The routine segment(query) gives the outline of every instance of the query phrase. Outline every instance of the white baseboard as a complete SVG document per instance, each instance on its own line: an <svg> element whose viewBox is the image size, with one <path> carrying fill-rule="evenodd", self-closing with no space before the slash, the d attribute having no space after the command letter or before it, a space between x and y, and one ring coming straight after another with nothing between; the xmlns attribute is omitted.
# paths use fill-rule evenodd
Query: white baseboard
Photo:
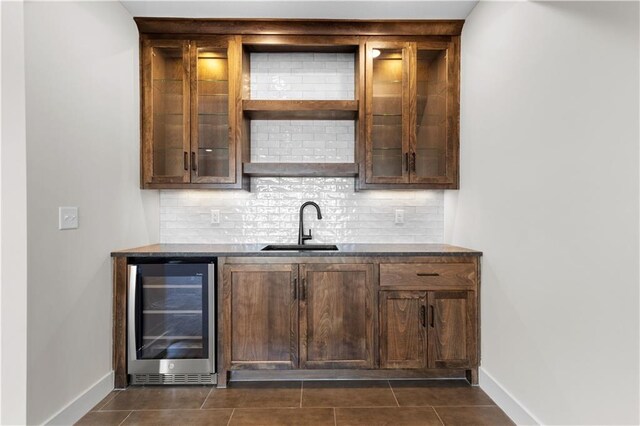
<svg viewBox="0 0 640 426"><path fill-rule="evenodd" d="M480 367L479 372L479 386L517 425L542 425L542 423L507 390L498 382L484 369Z"/></svg>
<svg viewBox="0 0 640 426"><path fill-rule="evenodd" d="M72 425L82 417L105 397L114 389L114 377L113 370L88 388L46 421L43 423L46 425Z"/></svg>

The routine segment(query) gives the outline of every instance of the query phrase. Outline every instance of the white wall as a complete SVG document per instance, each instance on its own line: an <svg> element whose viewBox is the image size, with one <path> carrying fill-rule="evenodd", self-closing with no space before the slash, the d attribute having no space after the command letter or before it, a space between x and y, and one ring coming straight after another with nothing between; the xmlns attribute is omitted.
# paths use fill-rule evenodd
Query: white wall
<svg viewBox="0 0 640 426"><path fill-rule="evenodd" d="M482 289L482 369L544 424L638 424L639 264L638 228L639 207L639 105L639 56L638 3L580 2L480 2L468 18L463 31L461 99L461 191L447 193L445 207L445 241L484 251Z"/></svg>
<svg viewBox="0 0 640 426"><path fill-rule="evenodd" d="M112 250L158 242L158 192L139 190L139 122L138 33L131 17L119 2L27 2L25 7L28 227L28 424L43 423L111 371L111 260L109 254ZM80 227L76 230L58 231L57 226L58 206L78 206Z"/></svg>
<svg viewBox="0 0 640 426"><path fill-rule="evenodd" d="M11 2L0 2L1 19L2 91L1 112L0 183L0 228L1 232L0 257L1 272L0 279L0 337L0 367L1 411L0 424L26 424L27 328L27 230L25 106L24 9L21 1Z"/></svg>

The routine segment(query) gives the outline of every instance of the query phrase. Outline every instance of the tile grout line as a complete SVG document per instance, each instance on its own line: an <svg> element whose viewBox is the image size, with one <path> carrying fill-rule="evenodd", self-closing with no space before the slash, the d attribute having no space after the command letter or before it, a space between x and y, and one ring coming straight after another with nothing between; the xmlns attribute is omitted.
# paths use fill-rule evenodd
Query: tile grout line
<svg viewBox="0 0 640 426"><path fill-rule="evenodd" d="M102 411L102 409L108 405L119 393L123 391L112 391L113 395L103 404L98 408L94 411Z"/></svg>
<svg viewBox="0 0 640 426"><path fill-rule="evenodd" d="M205 404L212 392L215 386L212 386L209 392L205 398L199 409L202 410Z"/></svg>
<svg viewBox="0 0 640 426"><path fill-rule="evenodd" d="M391 385L389 380L387 380L388 384L393 396L396 403L398 407L400 407L399 403Z"/></svg>
<svg viewBox="0 0 640 426"><path fill-rule="evenodd" d="M334 422L334 426L337 426L337 420L336 409L337 408L333 407L333 412Z"/></svg>
<svg viewBox="0 0 640 426"><path fill-rule="evenodd" d="M300 400L299 408L302 408L303 395L304 379L301 383L301 387Z"/></svg>
<svg viewBox="0 0 640 426"><path fill-rule="evenodd" d="M235 407L234 409L233 407L232 412L229 419L227 423L227 426L229 426L232 418L235 412Z"/></svg>
<svg viewBox="0 0 640 426"><path fill-rule="evenodd" d="M434 412L439 420L442 426L444 426L444 423L439 414L435 408L435 407L431 406L433 407L431 407Z"/></svg>
<svg viewBox="0 0 640 426"><path fill-rule="evenodd" d="M135 410L131 410L127 416L118 424L118 426L122 425L131 415L134 411Z"/></svg>

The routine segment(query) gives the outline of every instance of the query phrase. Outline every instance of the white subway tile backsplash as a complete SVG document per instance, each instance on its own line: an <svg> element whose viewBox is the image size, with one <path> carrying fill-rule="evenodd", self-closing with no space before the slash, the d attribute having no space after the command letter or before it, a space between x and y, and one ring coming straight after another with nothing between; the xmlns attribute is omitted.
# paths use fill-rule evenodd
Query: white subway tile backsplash
<svg viewBox="0 0 640 426"><path fill-rule="evenodd" d="M273 178L252 178L251 191L160 190L160 239L162 243L292 243L297 241L299 208L304 201L316 201L322 209L323 220L316 220L314 208L305 211L305 228L313 228L313 243L442 243L444 236L444 191L372 191L354 192L354 178ZM354 54L302 53L251 53L251 98L256 99L354 99ZM251 124L251 162L354 162L355 127L353 121L305 120L253 120ZM394 223L396 208L404 209L405 223L400 225ZM220 210L220 224L210 224L210 209Z"/></svg>
<svg viewBox="0 0 640 426"><path fill-rule="evenodd" d="M314 209L305 210L305 226L313 229L314 243L441 243L443 239L443 191L372 191L354 192L353 178L252 178L252 192L230 191L180 191L164 190L160 192L161 243L293 243L297 240L298 217L299 208L303 202L311 200L318 202L322 210L324 220L317 220ZM405 223L401 225L394 224L395 208L403 208L405 215ZM220 209L220 224L210 224L209 209Z"/></svg>

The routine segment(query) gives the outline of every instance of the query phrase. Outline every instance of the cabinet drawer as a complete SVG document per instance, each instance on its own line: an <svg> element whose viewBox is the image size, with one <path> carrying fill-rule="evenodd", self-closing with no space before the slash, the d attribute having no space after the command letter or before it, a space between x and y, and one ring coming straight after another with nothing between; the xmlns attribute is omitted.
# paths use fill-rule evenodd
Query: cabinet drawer
<svg viewBox="0 0 640 426"><path fill-rule="evenodd" d="M410 287L441 288L467 288L471 289L475 288L476 280L476 269L474 263L393 263L391 264L380 264L380 286Z"/></svg>

